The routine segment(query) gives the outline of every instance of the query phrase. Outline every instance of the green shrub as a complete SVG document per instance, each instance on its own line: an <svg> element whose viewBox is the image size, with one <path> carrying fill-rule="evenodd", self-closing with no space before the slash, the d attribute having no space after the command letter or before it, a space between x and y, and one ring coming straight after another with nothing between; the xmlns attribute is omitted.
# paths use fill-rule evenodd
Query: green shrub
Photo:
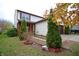
<svg viewBox="0 0 79 59"><path fill-rule="evenodd" d="M25 32L20 35L19 36L20 40L26 40L31 38L32 35L33 34L29 32Z"/></svg>
<svg viewBox="0 0 79 59"><path fill-rule="evenodd" d="M23 33L26 32L27 32L27 22L25 20L21 20L20 23L19 32L18 30L19 34L18 33L20 40L23 40L24 38Z"/></svg>
<svg viewBox="0 0 79 59"><path fill-rule="evenodd" d="M1 35L3 33L1 32L0 32Z"/></svg>
<svg viewBox="0 0 79 59"><path fill-rule="evenodd" d="M19 38L20 40L24 40L24 36L23 38L22 34L19 34Z"/></svg>
<svg viewBox="0 0 79 59"><path fill-rule="evenodd" d="M48 19L48 30L46 38L46 41L48 48L61 48L62 40L61 42L61 37L59 32L58 27L56 24L56 23L53 22L52 19L53 16L49 16Z"/></svg>
<svg viewBox="0 0 79 59"><path fill-rule="evenodd" d="M21 23L21 32L26 32L27 30L27 22L24 20L22 20Z"/></svg>
<svg viewBox="0 0 79 59"><path fill-rule="evenodd" d="M8 35L6 36L13 37L17 36L17 33L16 28L11 28L13 29L8 30L6 34Z"/></svg>
<svg viewBox="0 0 79 59"><path fill-rule="evenodd" d="M1 30L0 28L0 34L4 33L3 32L2 28Z"/></svg>

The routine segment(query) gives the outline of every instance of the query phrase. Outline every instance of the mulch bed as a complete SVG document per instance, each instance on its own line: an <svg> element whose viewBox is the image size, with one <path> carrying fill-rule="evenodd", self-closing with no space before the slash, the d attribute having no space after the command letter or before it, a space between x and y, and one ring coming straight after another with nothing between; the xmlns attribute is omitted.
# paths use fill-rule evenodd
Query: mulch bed
<svg viewBox="0 0 79 59"><path fill-rule="evenodd" d="M23 43L26 45L32 45L34 43L30 40L25 40Z"/></svg>

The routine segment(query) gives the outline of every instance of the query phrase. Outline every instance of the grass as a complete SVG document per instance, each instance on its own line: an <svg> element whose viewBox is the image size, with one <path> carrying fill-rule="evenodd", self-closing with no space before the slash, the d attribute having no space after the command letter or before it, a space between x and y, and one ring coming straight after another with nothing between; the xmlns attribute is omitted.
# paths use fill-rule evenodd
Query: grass
<svg viewBox="0 0 79 59"><path fill-rule="evenodd" d="M71 46L72 51L72 55L75 56L79 56L79 43L75 44Z"/></svg>
<svg viewBox="0 0 79 59"><path fill-rule="evenodd" d="M36 47L34 47L31 45L25 45L21 42L23 41L20 41L18 37L7 37L7 36L3 34L1 35L0 36L0 55L5 56L47 56L60 55L69 55L67 56L72 55L72 53L68 51L64 51L60 53L55 53L51 52L43 51L40 49Z"/></svg>
<svg viewBox="0 0 79 59"><path fill-rule="evenodd" d="M34 56L39 55L37 56L44 55L52 55L52 53L45 52L41 50L38 48L34 48L30 45L23 45L21 41L20 42L18 37L7 37L6 35L2 36L4 35L0 35L0 51L1 55L8 55L6 56L10 55L14 56L12 55L18 55L18 56L22 55L22 56L26 55L30 56L28 55L32 56L30 55L36 55Z"/></svg>

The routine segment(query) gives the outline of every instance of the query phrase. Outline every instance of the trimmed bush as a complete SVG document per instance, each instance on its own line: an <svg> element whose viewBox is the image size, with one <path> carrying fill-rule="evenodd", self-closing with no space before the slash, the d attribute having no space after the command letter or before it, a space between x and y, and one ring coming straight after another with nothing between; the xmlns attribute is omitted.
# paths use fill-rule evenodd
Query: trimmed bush
<svg viewBox="0 0 79 59"><path fill-rule="evenodd" d="M6 36L13 37L17 36L17 33L16 28L11 28L13 29L8 30L6 34L8 35Z"/></svg>
<svg viewBox="0 0 79 59"><path fill-rule="evenodd" d="M21 32L27 32L27 22L24 20L22 20L21 23Z"/></svg>
<svg viewBox="0 0 79 59"><path fill-rule="evenodd" d="M50 15L48 18L48 30L46 38L46 41L48 48L61 48L62 42L61 37L59 32L58 27L56 24L56 23L53 22L52 19L53 16Z"/></svg>
<svg viewBox="0 0 79 59"><path fill-rule="evenodd" d="M22 34L19 34L19 38L20 40L24 40L24 36L23 38Z"/></svg>

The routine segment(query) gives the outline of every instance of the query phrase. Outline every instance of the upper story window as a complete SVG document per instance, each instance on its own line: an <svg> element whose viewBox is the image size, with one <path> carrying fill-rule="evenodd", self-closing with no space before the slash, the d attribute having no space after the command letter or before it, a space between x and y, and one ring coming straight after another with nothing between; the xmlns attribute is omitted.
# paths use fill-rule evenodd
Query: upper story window
<svg viewBox="0 0 79 59"><path fill-rule="evenodd" d="M36 22L40 20L42 20L42 18L34 16L31 16L31 21Z"/></svg>
<svg viewBox="0 0 79 59"><path fill-rule="evenodd" d="M27 21L29 21L30 20L29 15L29 14L22 13L22 17L21 18Z"/></svg>

